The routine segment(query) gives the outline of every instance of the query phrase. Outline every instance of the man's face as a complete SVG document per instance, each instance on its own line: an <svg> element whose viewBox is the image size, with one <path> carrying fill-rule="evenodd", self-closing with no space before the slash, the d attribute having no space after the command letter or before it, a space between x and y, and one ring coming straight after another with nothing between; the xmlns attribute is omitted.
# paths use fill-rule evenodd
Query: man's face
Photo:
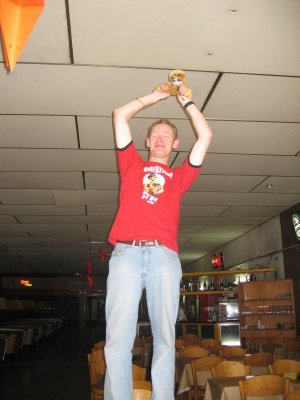
<svg viewBox="0 0 300 400"><path fill-rule="evenodd" d="M175 149L178 147L179 143L178 139L175 139L173 129L167 124L158 124L153 126L150 136L146 140L146 144L150 151L151 157L163 158L164 157L169 157L173 149Z"/></svg>

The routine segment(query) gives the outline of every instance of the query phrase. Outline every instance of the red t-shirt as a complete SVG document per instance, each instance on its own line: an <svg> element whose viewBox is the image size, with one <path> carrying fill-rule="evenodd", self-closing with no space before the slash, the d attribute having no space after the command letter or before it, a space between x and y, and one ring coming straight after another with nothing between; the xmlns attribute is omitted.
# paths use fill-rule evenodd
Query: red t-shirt
<svg viewBox="0 0 300 400"><path fill-rule="evenodd" d="M144 161L137 152L132 141L128 146L122 149L117 149L117 153L121 180L119 204L119 209L109 235L108 240L111 244L115 245L117 241L146 240L158 240L165 246L177 252L178 250L177 239L179 219L180 201L183 194L190 186L197 176L201 168L200 166L192 166L187 158L183 164L175 169L159 163Z"/></svg>

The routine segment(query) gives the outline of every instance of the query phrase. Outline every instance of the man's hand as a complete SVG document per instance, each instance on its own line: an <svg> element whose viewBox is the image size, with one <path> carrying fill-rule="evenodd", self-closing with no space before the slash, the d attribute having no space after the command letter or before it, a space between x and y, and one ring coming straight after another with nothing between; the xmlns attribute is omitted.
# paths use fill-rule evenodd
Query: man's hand
<svg viewBox="0 0 300 400"><path fill-rule="evenodd" d="M158 100L162 100L167 98L170 97L170 94L165 91L168 89L168 85L164 84L160 84L155 88L153 92L158 95Z"/></svg>
<svg viewBox="0 0 300 400"><path fill-rule="evenodd" d="M180 104L183 106L188 102L192 100L192 97L191 90L186 88L184 85L181 85L179 88L179 95L177 95L177 98Z"/></svg>

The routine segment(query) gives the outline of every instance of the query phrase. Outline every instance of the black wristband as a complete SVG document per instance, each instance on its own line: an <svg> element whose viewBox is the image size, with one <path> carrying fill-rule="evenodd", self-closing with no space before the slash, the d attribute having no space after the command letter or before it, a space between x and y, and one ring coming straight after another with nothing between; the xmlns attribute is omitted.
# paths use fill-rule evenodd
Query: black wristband
<svg viewBox="0 0 300 400"><path fill-rule="evenodd" d="M187 102L184 106L185 109L191 105L195 103L192 101L188 101L190 102Z"/></svg>

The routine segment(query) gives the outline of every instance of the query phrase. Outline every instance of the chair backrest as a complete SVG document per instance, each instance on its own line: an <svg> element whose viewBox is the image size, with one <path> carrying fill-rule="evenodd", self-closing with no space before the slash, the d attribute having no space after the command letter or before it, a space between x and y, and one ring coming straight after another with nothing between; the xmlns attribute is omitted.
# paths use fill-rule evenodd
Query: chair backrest
<svg viewBox="0 0 300 400"><path fill-rule="evenodd" d="M91 353L89 354L91 361L104 360L105 360L105 356L103 347L102 349L97 349L93 348Z"/></svg>
<svg viewBox="0 0 300 400"><path fill-rule="evenodd" d="M232 361L224 360L215 366L211 368L211 372L213 377L225 377L244 376L249 375L249 371L250 369L249 365L244 365L243 363L236 361Z"/></svg>
<svg viewBox="0 0 300 400"><path fill-rule="evenodd" d="M100 341L96 343L95 343L93 348L96 349L103 349L105 345L105 340L101 340L103 341Z"/></svg>
<svg viewBox="0 0 300 400"><path fill-rule="evenodd" d="M205 345L211 347L213 347L217 345L221 345L221 341L213 338L201 338L200 343L202 344L200 345Z"/></svg>
<svg viewBox="0 0 300 400"><path fill-rule="evenodd" d="M106 365L105 360L100 360L92 361L88 354L88 364L90 376L90 380L91 384L94 384L98 382L105 374L106 369Z"/></svg>
<svg viewBox="0 0 300 400"><path fill-rule="evenodd" d="M223 345L220 351L221 355L223 358L230 357L242 357L245 355L246 351L247 350L241 347L242 346L237 346Z"/></svg>
<svg viewBox="0 0 300 400"><path fill-rule="evenodd" d="M282 375L282 376L286 373L293 373L300 374L300 362L290 359L276 359L269 367L270 374Z"/></svg>
<svg viewBox="0 0 300 400"><path fill-rule="evenodd" d="M201 346L209 348L211 352L218 353L219 353L219 351L222 347L222 346L220 341L212 338L202 338L199 343Z"/></svg>
<svg viewBox="0 0 300 400"><path fill-rule="evenodd" d="M285 356L285 358L291 359L298 360L300 359L300 341L294 341L292 342L288 342L284 344Z"/></svg>
<svg viewBox="0 0 300 400"><path fill-rule="evenodd" d="M249 355L245 355L244 358L244 364L256 367L264 366L268 366L274 362L275 356L274 354L266 352L260 352L258 353L254 353Z"/></svg>
<svg viewBox="0 0 300 400"><path fill-rule="evenodd" d="M293 391L288 394L284 397L284 400L300 400L300 389Z"/></svg>
<svg viewBox="0 0 300 400"><path fill-rule="evenodd" d="M175 348L178 349L180 348L188 345L188 342L186 340L182 339L176 339L175 342Z"/></svg>
<svg viewBox="0 0 300 400"><path fill-rule="evenodd" d="M200 346L194 345L189 345L179 349L180 355L182 357L206 357L210 355L210 351Z"/></svg>
<svg viewBox="0 0 300 400"><path fill-rule="evenodd" d="M272 396L281 395L286 396L289 391L289 380L281 376L275 375L260 375L245 380L239 381L239 385L240 393L241 400L246 400L246 396L253 396L257 397L262 396Z"/></svg>
<svg viewBox="0 0 300 400"><path fill-rule="evenodd" d="M141 366L143 366L144 362L145 346L145 342L142 338L136 337L134 341L133 348L132 347L133 362Z"/></svg>
<svg viewBox="0 0 300 400"><path fill-rule="evenodd" d="M133 389L133 391L132 400L150 400L151 398L151 391L143 389Z"/></svg>
<svg viewBox="0 0 300 400"><path fill-rule="evenodd" d="M189 334L186 334L181 337L180 338L184 340L190 344L192 344L199 343L201 339L199 337L197 334L187 333Z"/></svg>
<svg viewBox="0 0 300 400"><path fill-rule="evenodd" d="M206 381L205 379L201 384L198 380L197 376L197 372L200 371L206 371L208 372L207 377L208 379L211 375L211 368L215 366L223 360L221 357L215 356L208 356L206 357L196 358L192 360L191 364L193 379L193 383L195 395L195 399L198 399L199 395L198 397L199 388L204 389L204 388Z"/></svg>
<svg viewBox="0 0 300 400"><path fill-rule="evenodd" d="M143 389L147 390L152 391L152 383L149 381L144 380L140 380L134 379L133 382L133 389Z"/></svg>
<svg viewBox="0 0 300 400"><path fill-rule="evenodd" d="M132 364L132 379L135 380L146 380L147 369L138 365L134 364Z"/></svg>

